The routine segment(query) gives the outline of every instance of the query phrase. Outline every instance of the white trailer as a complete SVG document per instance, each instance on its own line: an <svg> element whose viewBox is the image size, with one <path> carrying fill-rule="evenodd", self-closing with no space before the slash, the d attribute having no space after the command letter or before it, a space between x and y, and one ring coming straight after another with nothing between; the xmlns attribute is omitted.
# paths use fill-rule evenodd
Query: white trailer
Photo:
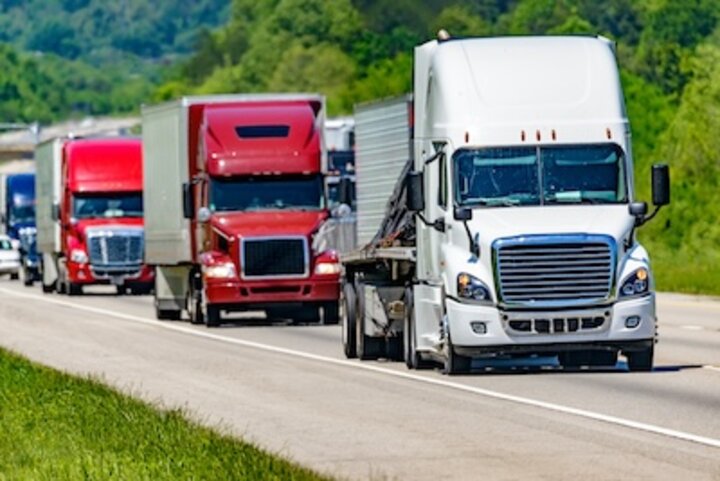
<svg viewBox="0 0 720 481"><path fill-rule="evenodd" d="M469 372L475 359L557 355L562 366L615 365L620 352L626 356L630 370L651 370L656 332L654 285L646 250L636 241L635 230L669 202L669 177L666 165L653 168L653 214L647 215L647 204L635 201L630 132L612 43L601 37L519 37L432 41L415 48L414 97L362 106L356 110L358 237L363 248L344 256L343 343L347 357L404 359L410 369L440 363L448 373Z"/></svg>
<svg viewBox="0 0 720 481"><path fill-rule="evenodd" d="M61 250L61 231L58 216L61 197L61 173L62 151L66 138L56 138L44 142L38 145L35 152L36 168L36 210L37 250L41 255L41 263L42 287L45 292L52 292L58 277L55 259L57 255Z"/></svg>

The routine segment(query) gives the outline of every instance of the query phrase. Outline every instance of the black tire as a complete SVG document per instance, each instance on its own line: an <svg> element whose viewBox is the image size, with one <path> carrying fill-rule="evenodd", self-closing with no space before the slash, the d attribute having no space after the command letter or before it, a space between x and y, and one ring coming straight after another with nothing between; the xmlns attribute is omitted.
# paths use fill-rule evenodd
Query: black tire
<svg viewBox="0 0 720 481"><path fill-rule="evenodd" d="M647 372L652 371L654 355L654 347L652 344L650 347L637 351L629 351L624 353L627 359L627 365L630 372Z"/></svg>
<svg viewBox="0 0 720 481"><path fill-rule="evenodd" d="M398 336L396 337L390 337L386 339L386 355L387 359L395 361L404 361L404 348L403 337Z"/></svg>
<svg viewBox="0 0 720 481"><path fill-rule="evenodd" d="M322 321L324 325L337 325L339 322L339 302L330 302L328 303L324 303L322 307L323 314Z"/></svg>
<svg viewBox="0 0 720 481"><path fill-rule="evenodd" d="M19 278L19 272L15 272L10 274L10 279L13 280L18 280Z"/></svg>
<svg viewBox="0 0 720 481"><path fill-rule="evenodd" d="M205 305L204 314L205 319L205 323L208 328L218 327L221 323L221 310L217 306L209 305Z"/></svg>
<svg viewBox="0 0 720 481"><path fill-rule="evenodd" d="M405 291L405 317L403 329L403 356L406 366L410 369L428 369L432 367L432 362L424 361L416 349L415 325L414 306L414 301L412 287L408 287Z"/></svg>
<svg viewBox="0 0 720 481"><path fill-rule="evenodd" d="M471 368L471 358L457 354L451 339L450 332L447 333L446 348L445 346L446 352L445 368L444 370L445 374L452 375L462 374L470 372Z"/></svg>
<svg viewBox="0 0 720 481"><path fill-rule="evenodd" d="M360 281L356 288L357 307L356 312L356 346L358 358L362 360L371 360L378 359L384 353L385 343L385 339L365 335L364 330L365 307L364 304L363 285Z"/></svg>
<svg viewBox="0 0 720 481"><path fill-rule="evenodd" d="M186 309L189 315L190 323L198 325L206 323L202 307L202 290L198 288L197 281L191 278L188 292L186 298Z"/></svg>
<svg viewBox="0 0 720 481"><path fill-rule="evenodd" d="M81 284L75 284L77 283L68 282L66 286L66 289L67 295L72 296L77 296L82 294L83 293Z"/></svg>
<svg viewBox="0 0 720 481"><path fill-rule="evenodd" d="M156 305L155 309L155 313L156 319L161 320L181 320L181 310L168 310L158 309Z"/></svg>
<svg viewBox="0 0 720 481"><path fill-rule="evenodd" d="M344 284L343 289L341 302L343 303L342 322L342 335L343 349L347 359L357 358L356 327L357 299L354 287L350 284Z"/></svg>
<svg viewBox="0 0 720 481"><path fill-rule="evenodd" d="M42 292L45 293L52 293L55 289L55 283L47 285L43 283L42 286Z"/></svg>
<svg viewBox="0 0 720 481"><path fill-rule="evenodd" d="M26 269L23 269L23 277L22 275L23 285L27 287L31 287L34 283L35 277L34 273Z"/></svg>

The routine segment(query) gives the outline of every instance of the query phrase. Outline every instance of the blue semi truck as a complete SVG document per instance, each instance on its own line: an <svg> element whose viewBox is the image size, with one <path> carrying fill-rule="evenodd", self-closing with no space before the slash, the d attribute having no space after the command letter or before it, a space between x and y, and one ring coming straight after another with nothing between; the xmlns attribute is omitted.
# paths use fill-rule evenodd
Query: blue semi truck
<svg viewBox="0 0 720 481"><path fill-rule="evenodd" d="M21 276L26 286L30 286L38 278L38 267L39 260L36 248L35 199L35 173L20 173L0 176L0 232L8 235L21 254L21 272L17 275L11 276L16 278Z"/></svg>

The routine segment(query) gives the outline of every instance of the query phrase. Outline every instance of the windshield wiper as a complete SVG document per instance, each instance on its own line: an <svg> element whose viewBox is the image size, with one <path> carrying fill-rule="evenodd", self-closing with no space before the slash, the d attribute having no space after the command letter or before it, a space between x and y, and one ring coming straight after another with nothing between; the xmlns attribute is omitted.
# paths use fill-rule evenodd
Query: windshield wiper
<svg viewBox="0 0 720 481"><path fill-rule="evenodd" d="M472 199L467 202L467 205L477 205L493 207L501 206L506 207L511 207L521 205L521 200L509 197L500 197L498 198L486 198Z"/></svg>
<svg viewBox="0 0 720 481"><path fill-rule="evenodd" d="M586 196L572 197L563 198L563 197L552 196L545 201L550 203L567 204L588 204L592 205L605 204L610 203L601 199Z"/></svg>

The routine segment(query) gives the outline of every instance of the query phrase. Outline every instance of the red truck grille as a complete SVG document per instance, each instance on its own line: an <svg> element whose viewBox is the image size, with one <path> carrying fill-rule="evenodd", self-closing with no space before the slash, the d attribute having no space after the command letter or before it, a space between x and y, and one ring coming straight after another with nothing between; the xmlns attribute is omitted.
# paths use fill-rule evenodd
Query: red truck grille
<svg viewBox="0 0 720 481"><path fill-rule="evenodd" d="M241 255L241 264L243 277L247 278L266 277L291 278L304 277L308 276L309 256L306 238L301 237L291 238L251 238L242 240Z"/></svg>

